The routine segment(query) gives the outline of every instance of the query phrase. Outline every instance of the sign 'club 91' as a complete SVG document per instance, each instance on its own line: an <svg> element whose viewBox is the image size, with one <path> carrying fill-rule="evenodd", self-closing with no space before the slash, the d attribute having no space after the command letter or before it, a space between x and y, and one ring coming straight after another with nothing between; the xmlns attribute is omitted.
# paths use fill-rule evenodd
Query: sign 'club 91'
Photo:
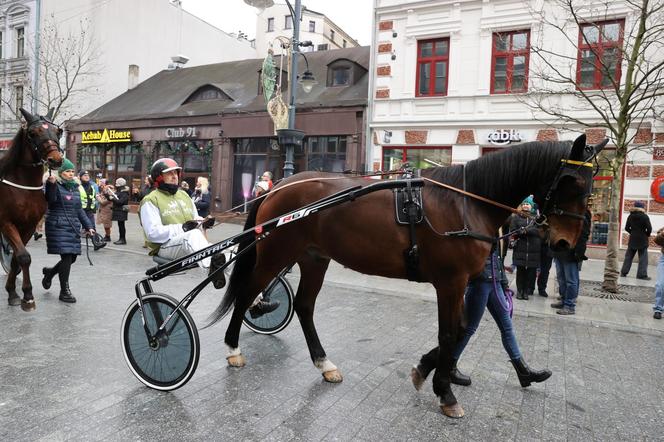
<svg viewBox="0 0 664 442"><path fill-rule="evenodd" d="M98 130L88 131L83 131L81 135L83 144L96 143L105 143L126 142L131 141L131 131L127 130L105 129L102 131Z"/></svg>

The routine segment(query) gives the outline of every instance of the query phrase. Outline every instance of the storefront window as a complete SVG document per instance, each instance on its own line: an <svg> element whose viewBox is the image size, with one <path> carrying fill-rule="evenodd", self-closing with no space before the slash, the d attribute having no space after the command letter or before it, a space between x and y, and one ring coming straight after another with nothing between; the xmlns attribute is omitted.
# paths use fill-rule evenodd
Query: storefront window
<svg viewBox="0 0 664 442"><path fill-rule="evenodd" d="M166 157L174 159L183 168L182 173L182 179L188 182L190 189L194 189L197 177L203 176L209 179L211 176L211 164L213 148L213 144L211 140L184 140L180 141L160 141L156 143L157 159Z"/></svg>
<svg viewBox="0 0 664 442"><path fill-rule="evenodd" d="M329 137L308 137L306 141L307 170L311 171L342 172L345 168L347 144L346 136L331 136Z"/></svg>
<svg viewBox="0 0 664 442"><path fill-rule="evenodd" d="M383 170L399 170L406 162L411 167L422 169L431 167L442 166L449 166L451 163L452 152L450 147L425 148L413 147L404 147L402 148L383 148Z"/></svg>
<svg viewBox="0 0 664 442"><path fill-rule="evenodd" d="M234 139L234 159L233 176L232 203L233 207L241 206L247 201L253 198L253 191L255 184L260 176L266 171L272 172L275 180L282 176L280 171L283 167L283 161L278 146L276 146L276 140L269 138Z"/></svg>

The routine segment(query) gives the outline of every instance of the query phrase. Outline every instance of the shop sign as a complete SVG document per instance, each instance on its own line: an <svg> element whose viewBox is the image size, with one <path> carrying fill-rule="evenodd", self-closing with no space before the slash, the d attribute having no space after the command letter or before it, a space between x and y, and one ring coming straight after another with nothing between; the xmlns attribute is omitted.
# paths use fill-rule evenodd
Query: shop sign
<svg viewBox="0 0 664 442"><path fill-rule="evenodd" d="M165 131L165 138L197 138L196 127L179 127L177 128L167 128Z"/></svg>
<svg viewBox="0 0 664 442"><path fill-rule="evenodd" d="M652 182L651 187L651 195L654 200L660 203L664 203L664 177L658 177Z"/></svg>
<svg viewBox="0 0 664 442"><path fill-rule="evenodd" d="M653 160L664 160L664 147L655 147L653 150Z"/></svg>
<svg viewBox="0 0 664 442"><path fill-rule="evenodd" d="M506 145L512 142L521 142L522 138L520 133L517 129L504 130L500 129L489 133L487 137L489 142L495 145Z"/></svg>
<svg viewBox="0 0 664 442"><path fill-rule="evenodd" d="M99 143L105 143L126 142L131 141L131 131L126 130L106 129L106 128L102 131L98 130L88 131L82 131L82 144Z"/></svg>

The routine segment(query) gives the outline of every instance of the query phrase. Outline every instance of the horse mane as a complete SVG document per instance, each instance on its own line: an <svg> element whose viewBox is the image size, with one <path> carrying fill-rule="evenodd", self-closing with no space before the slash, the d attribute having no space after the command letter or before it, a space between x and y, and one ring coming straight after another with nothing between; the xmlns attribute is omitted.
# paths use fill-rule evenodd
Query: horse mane
<svg viewBox="0 0 664 442"><path fill-rule="evenodd" d="M558 169L562 158L566 158L570 151L572 145L572 141L556 142L528 142L504 150L500 152L491 153L469 162L465 165L466 171L466 190L473 193L507 204L520 201L524 194L524 185L532 189L544 180L551 179ZM462 188L463 182L463 165L429 168L431 179Z"/></svg>
<svg viewBox="0 0 664 442"><path fill-rule="evenodd" d="M11 146L7 153L0 159L0 177L3 177L9 172L16 168L19 164L21 160L21 155L23 147L23 139L24 129L20 128L12 141Z"/></svg>

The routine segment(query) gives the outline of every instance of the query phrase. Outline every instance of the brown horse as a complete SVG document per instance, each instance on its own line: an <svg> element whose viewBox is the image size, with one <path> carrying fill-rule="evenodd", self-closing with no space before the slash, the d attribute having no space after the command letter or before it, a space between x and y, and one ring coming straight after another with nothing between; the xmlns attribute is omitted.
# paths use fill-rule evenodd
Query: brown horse
<svg viewBox="0 0 664 442"><path fill-rule="evenodd" d="M46 209L46 202L42 189L42 180L45 164L51 169L60 167L63 159L63 154L60 149L59 140L63 130L50 121L51 112L45 116L34 116L23 109L20 110L27 123L25 128L20 128L13 140L12 145L8 152L0 161L0 233L10 243L14 253L5 287L9 295L9 305L20 305L24 311L35 310L35 305L29 273L31 258L25 246L34 232L38 222L44 216ZM22 290L24 295L22 301L16 292L16 278L19 271L23 272Z"/></svg>
<svg viewBox="0 0 664 442"><path fill-rule="evenodd" d="M440 399L442 412L449 416L459 417L464 414L451 390L449 377L453 350L461 330L464 290L470 277L479 274L491 248L491 240L510 213L504 208L471 198L436 184L440 183L463 188L470 192L514 208L526 195L533 194L544 215L538 222L549 229L551 245L558 250L574 246L580 233L592 182L592 165L586 162L607 143L587 147L584 134L573 142L531 142L480 158L466 164L422 170L425 181L423 196L427 222L417 225L416 235L420 258L419 280L433 283L437 294L440 350L432 388ZM342 205L315 213L302 220L278 227L236 262L227 290L218 308L210 317L210 324L218 321L235 305L225 337L229 352L228 361L230 366L243 366L245 361L238 344L240 327L245 312L259 292L284 268L298 262L301 277L295 301L295 306L313 362L327 382L342 382L340 371L327 357L318 337L313 320L315 302L331 259L358 272L394 278L407 278L404 250L410 249L409 228L395 223L393 193L382 189ZM371 182L364 178L352 178L329 174L308 172L295 175L279 184L250 214L245 230L344 189ZM466 226L472 235L450 236L444 232L462 231ZM247 247L251 240L240 244L240 249Z"/></svg>

